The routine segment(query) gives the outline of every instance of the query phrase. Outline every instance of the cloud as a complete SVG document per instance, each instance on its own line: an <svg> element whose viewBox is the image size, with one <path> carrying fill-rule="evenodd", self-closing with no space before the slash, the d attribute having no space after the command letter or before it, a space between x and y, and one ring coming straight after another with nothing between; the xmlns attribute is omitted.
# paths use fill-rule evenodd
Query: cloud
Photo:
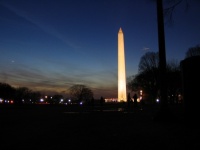
<svg viewBox="0 0 200 150"><path fill-rule="evenodd" d="M43 93L63 93L64 90L67 94L67 92L70 87L76 84L83 84L89 87L93 92L95 97L97 98L101 96L107 97L105 96L107 95L114 97L111 95L116 94L117 81L117 77L115 73L109 70L103 70L105 69L99 70L94 70L91 68L86 68L81 66L77 66L74 64L68 65L72 67L73 68L69 69L69 70L63 67L62 71L54 69L52 69L44 70L42 66L40 67L35 66L35 67L28 65L30 64L16 63L12 63L6 66L2 67L4 68L0 71L0 75L1 81L6 82L12 86L17 87L27 87L34 91L40 91ZM57 63L59 64L54 63L51 65L55 64L51 68L56 68L60 65L58 61Z"/></svg>
<svg viewBox="0 0 200 150"><path fill-rule="evenodd" d="M143 51L147 51L151 49L147 47L143 47L142 49Z"/></svg>

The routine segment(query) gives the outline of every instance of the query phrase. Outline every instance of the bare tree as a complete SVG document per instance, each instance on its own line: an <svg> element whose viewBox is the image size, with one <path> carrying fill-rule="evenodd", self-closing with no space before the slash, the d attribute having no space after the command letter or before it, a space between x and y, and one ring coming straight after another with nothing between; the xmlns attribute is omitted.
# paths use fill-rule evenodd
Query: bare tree
<svg viewBox="0 0 200 150"><path fill-rule="evenodd" d="M164 22L164 10L167 10L168 10L169 14L171 15L175 7L183 1L184 0L168 0L164 2L173 2L178 1L170 6L172 7L166 8L164 9L163 6L163 1L165 0L157 0L157 15L158 33L158 38L159 56L159 80L160 86L159 84L160 94L160 110L155 118L155 120L162 120L171 119L172 116L169 116L170 113L169 110L167 96L167 89L166 70L166 56L165 41Z"/></svg>
<svg viewBox="0 0 200 150"><path fill-rule="evenodd" d="M145 101L149 103L154 103L156 99L160 97L159 93L160 89L159 84L160 80L159 79L159 59L158 52L147 52L141 57L138 69L138 74L132 76L127 79L127 86L129 90L133 91L137 91L142 90ZM168 96L171 95L175 95L174 93L179 90L179 92L181 87L180 84L181 79L180 74L180 66L177 60L171 60L167 62L166 67L166 78L165 78L168 91L166 91Z"/></svg>
<svg viewBox="0 0 200 150"><path fill-rule="evenodd" d="M185 1L187 2L187 0L156 0L157 8L157 15L158 33L158 38L159 56L159 72L160 94L160 110L155 118L155 120L162 120L171 119L172 117L173 116L169 116L169 110L167 98L166 72L166 58L165 41L164 22L164 10L165 12L165 17L167 13L171 18L175 8L182 2ZM170 7L164 8L163 7L163 1L168 3L169 4L171 3Z"/></svg>
<svg viewBox="0 0 200 150"><path fill-rule="evenodd" d="M78 84L76 85L75 85L69 88L69 90L70 96L73 101L82 102L87 102L93 99L93 94L92 90L88 87L84 85Z"/></svg>
<svg viewBox="0 0 200 150"><path fill-rule="evenodd" d="M186 58L188 58L194 56L200 56L200 47L198 44L197 46L189 48L187 52L186 53Z"/></svg>
<svg viewBox="0 0 200 150"><path fill-rule="evenodd" d="M158 68L159 60L158 53L152 52L148 52L144 54L141 58L139 63L139 67L138 71L141 72L147 71L151 70L152 72L153 68Z"/></svg>
<svg viewBox="0 0 200 150"><path fill-rule="evenodd" d="M6 83L0 83L0 98L7 99L7 100L14 99L15 92L15 88L14 88L8 84Z"/></svg>
<svg viewBox="0 0 200 150"><path fill-rule="evenodd" d="M148 94L148 101L152 103L157 98L158 94L158 89L159 67L159 53L157 52L147 52L146 54L141 57L139 65L139 74L137 76L135 81L137 81L138 85L140 82L140 88L143 87L143 91L147 94Z"/></svg>
<svg viewBox="0 0 200 150"><path fill-rule="evenodd" d="M176 10L176 6L177 8L179 4L180 5L184 3L185 7L185 11L186 11L188 10L190 6L188 0L164 0L163 3L164 3L164 7L163 11L166 22L172 24L174 21L173 17L174 11Z"/></svg>
<svg viewBox="0 0 200 150"><path fill-rule="evenodd" d="M31 98L31 94L32 92L29 88L25 87L18 87L20 88L16 88L15 101L20 104L21 103L29 103L29 102Z"/></svg>

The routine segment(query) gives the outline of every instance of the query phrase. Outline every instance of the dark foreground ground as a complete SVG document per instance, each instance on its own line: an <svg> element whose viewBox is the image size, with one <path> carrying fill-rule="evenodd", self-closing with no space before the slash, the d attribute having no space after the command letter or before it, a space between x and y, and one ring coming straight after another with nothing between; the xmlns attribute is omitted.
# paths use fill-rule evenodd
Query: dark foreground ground
<svg viewBox="0 0 200 150"><path fill-rule="evenodd" d="M153 117L157 114L158 106L145 106L143 109L139 108L132 108L128 111L122 106L115 106L115 109L109 110L112 106L104 107L102 111L97 106L95 109L76 106L66 106L62 105L58 106L44 105L29 105L25 106L5 105L0 105L0 150L22 149L47 150L53 149L54 150L64 149L69 150L83 149L102 150L108 149L109 150L117 150L115 149L125 150L129 149L134 150L153 150L157 149L164 150L198 150L200 147L200 141L198 140L200 131L198 126L192 126L193 122L188 123L184 120L182 108L181 106L176 106L170 107L171 111L175 118L175 120L161 121L155 121Z"/></svg>

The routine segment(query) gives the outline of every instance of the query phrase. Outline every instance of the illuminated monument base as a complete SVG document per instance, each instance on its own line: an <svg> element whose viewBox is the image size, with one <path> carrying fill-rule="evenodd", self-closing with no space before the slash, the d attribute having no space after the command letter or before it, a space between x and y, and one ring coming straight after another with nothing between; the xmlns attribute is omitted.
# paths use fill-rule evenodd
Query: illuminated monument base
<svg viewBox="0 0 200 150"><path fill-rule="evenodd" d="M118 102L125 102L127 101L126 84L126 79L125 64L125 60L124 43L124 36L121 28L120 27L118 34Z"/></svg>

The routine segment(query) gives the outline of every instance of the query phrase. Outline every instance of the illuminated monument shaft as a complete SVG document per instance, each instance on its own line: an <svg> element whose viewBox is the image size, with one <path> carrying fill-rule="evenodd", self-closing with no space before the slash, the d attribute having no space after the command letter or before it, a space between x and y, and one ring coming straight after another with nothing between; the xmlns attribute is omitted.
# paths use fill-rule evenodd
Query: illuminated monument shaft
<svg viewBox="0 0 200 150"><path fill-rule="evenodd" d="M124 43L124 36L121 28L120 27L118 34L118 101L127 101L126 94L126 79L125 64L125 60Z"/></svg>

